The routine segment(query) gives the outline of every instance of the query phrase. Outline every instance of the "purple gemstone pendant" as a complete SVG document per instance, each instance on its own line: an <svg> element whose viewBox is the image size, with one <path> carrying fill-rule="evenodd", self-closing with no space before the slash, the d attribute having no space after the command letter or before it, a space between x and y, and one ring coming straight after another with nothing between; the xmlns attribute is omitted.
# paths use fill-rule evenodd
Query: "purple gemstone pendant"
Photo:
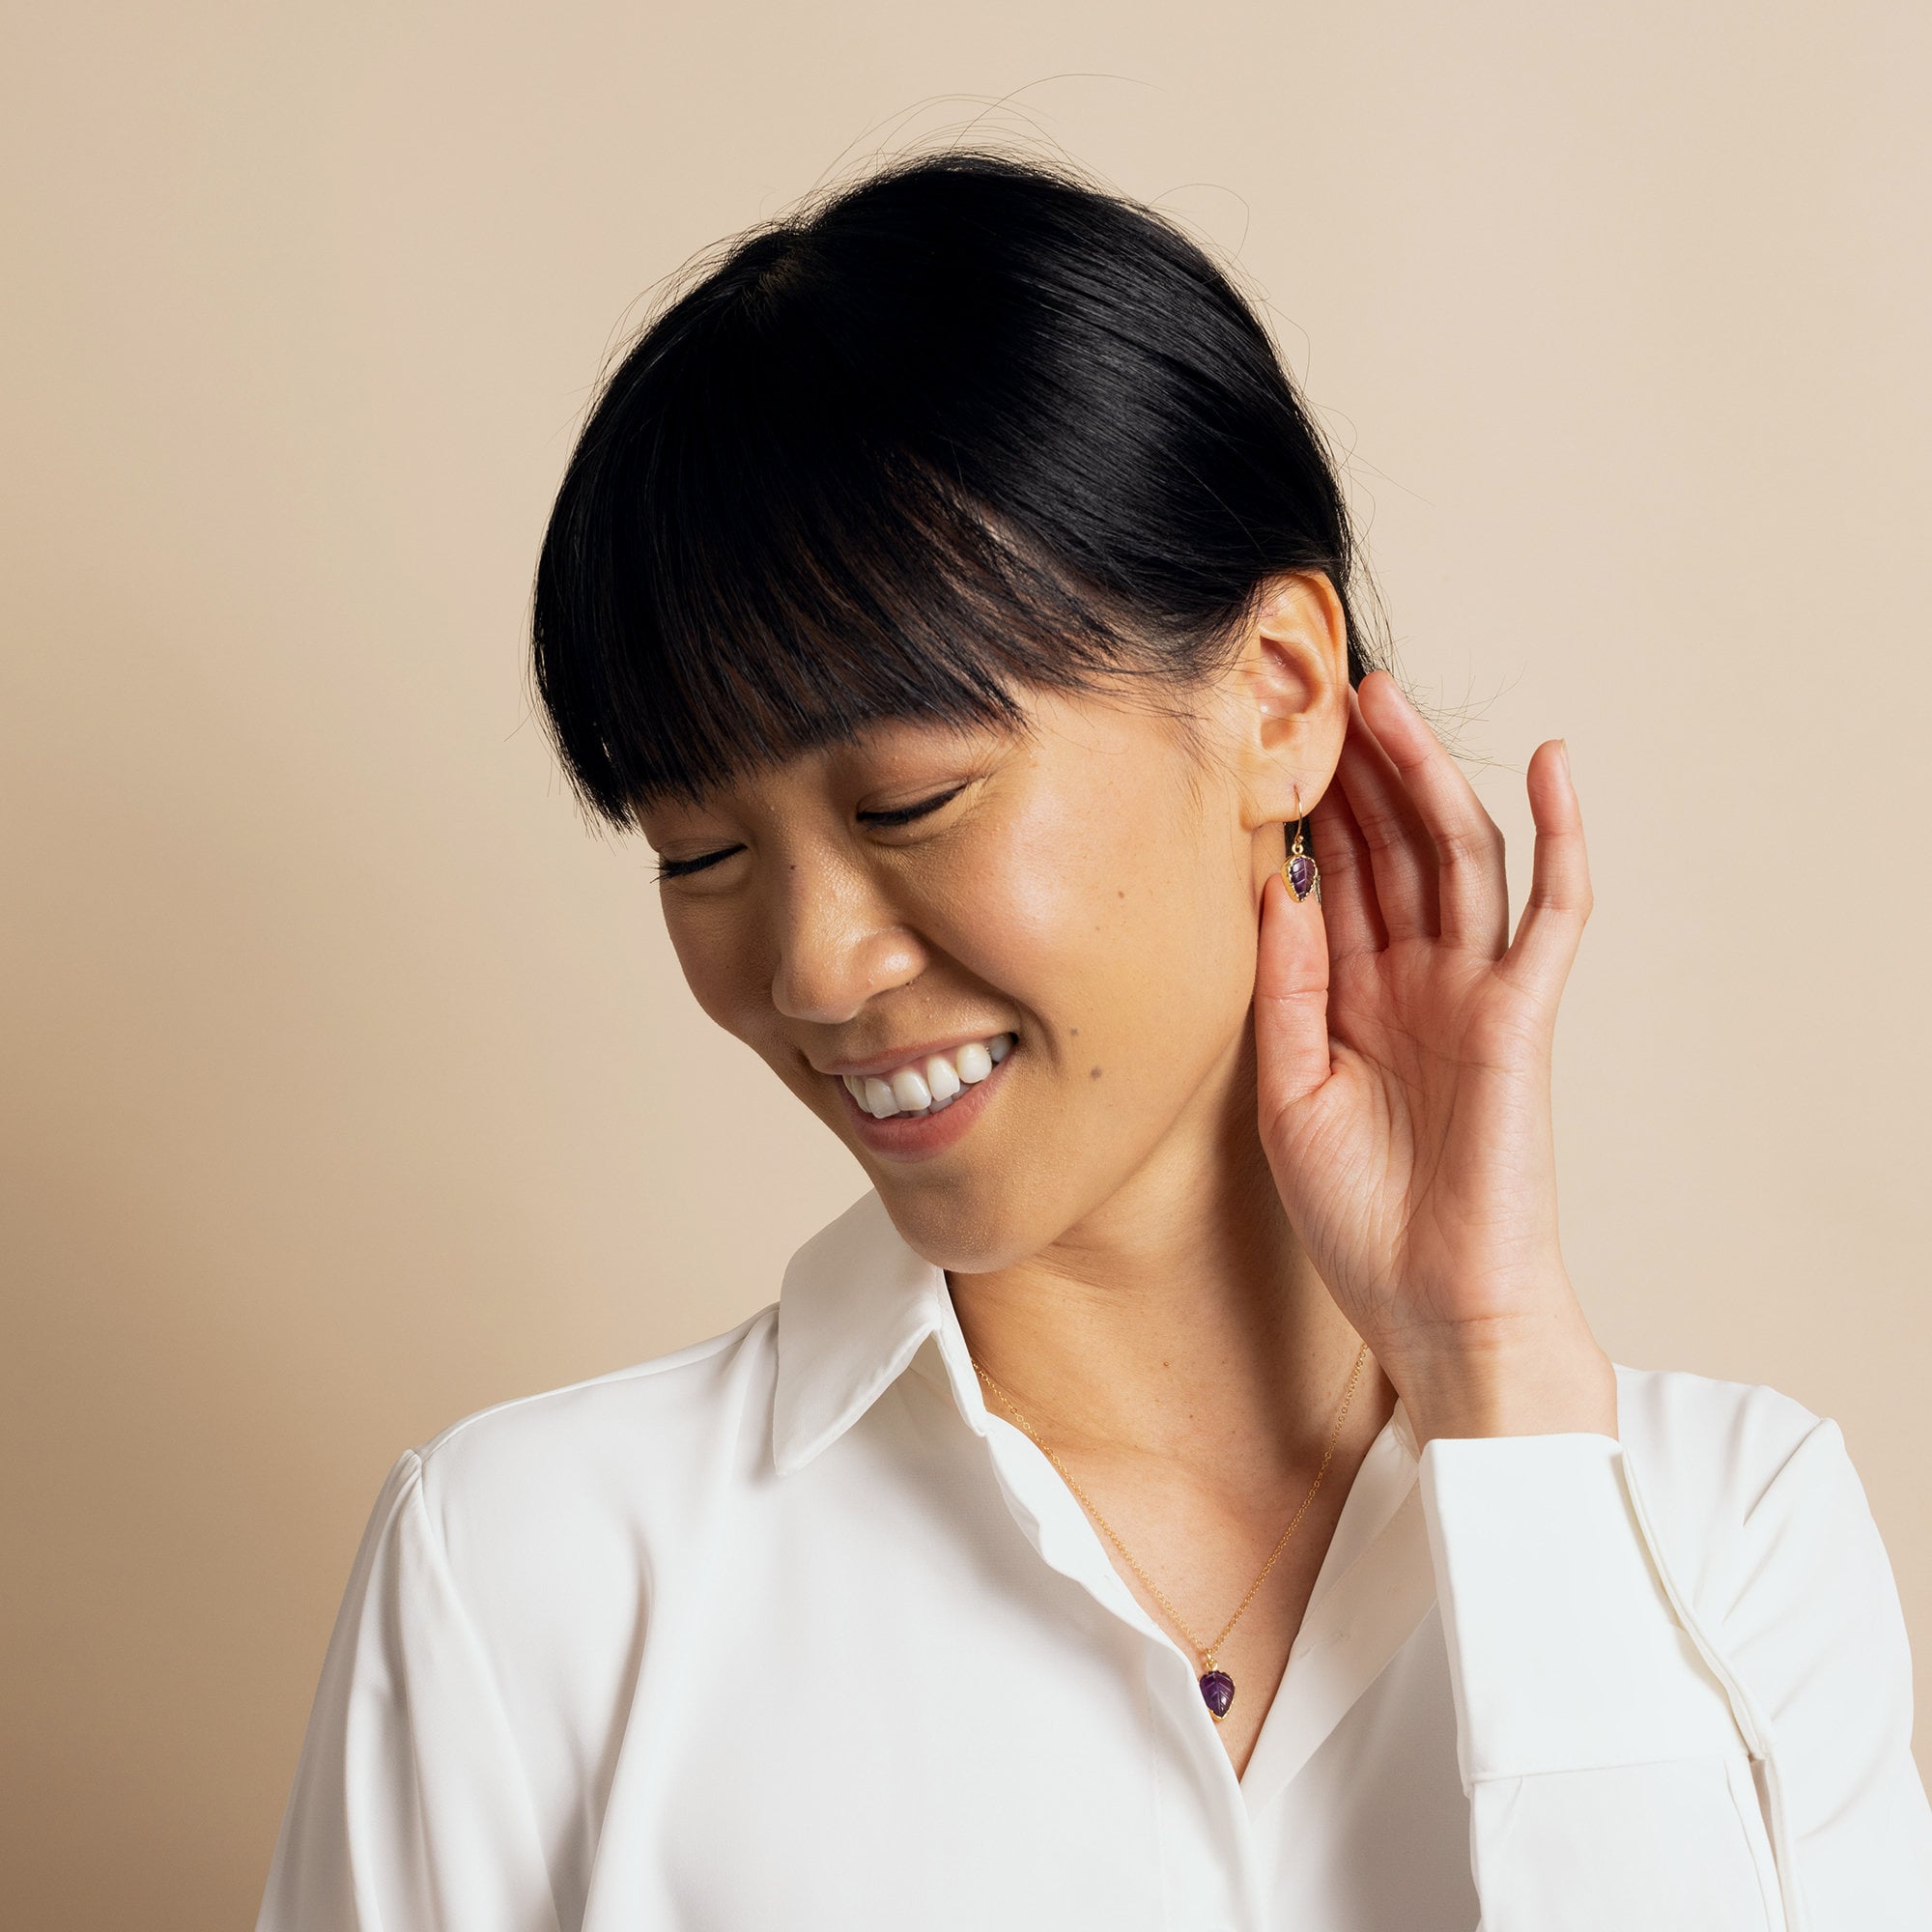
<svg viewBox="0 0 1932 1932"><path fill-rule="evenodd" d="M1284 876L1296 901L1304 900L1319 888L1319 875L1314 857L1305 851L1293 854L1285 864Z"/></svg>
<svg viewBox="0 0 1932 1932"><path fill-rule="evenodd" d="M1217 1667L1207 1672L1199 1680L1199 1687L1208 1710L1217 1722L1225 1718L1234 1700L1236 1688L1233 1678Z"/></svg>

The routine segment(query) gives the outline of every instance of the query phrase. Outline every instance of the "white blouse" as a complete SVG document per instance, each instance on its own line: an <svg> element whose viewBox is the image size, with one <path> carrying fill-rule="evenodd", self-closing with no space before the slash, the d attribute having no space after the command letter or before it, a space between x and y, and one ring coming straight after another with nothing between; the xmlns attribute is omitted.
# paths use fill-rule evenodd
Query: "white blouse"
<svg viewBox="0 0 1932 1932"><path fill-rule="evenodd" d="M1237 1779L1183 1652L1128 1592L1081 1507L1030 1438L984 1406L943 1273L911 1252L869 1194L794 1258L777 1302L725 1334L614 1375L482 1411L399 1460L375 1505L328 1651L259 1920L260 1932L1925 1932L1932 1927L1932 1812L1910 1752L1910 1658L1893 1576L1837 1428L1771 1389L1618 1368L1620 1434L1432 1440L1420 1455L1400 1405L1354 1479L1277 1694Z"/></svg>

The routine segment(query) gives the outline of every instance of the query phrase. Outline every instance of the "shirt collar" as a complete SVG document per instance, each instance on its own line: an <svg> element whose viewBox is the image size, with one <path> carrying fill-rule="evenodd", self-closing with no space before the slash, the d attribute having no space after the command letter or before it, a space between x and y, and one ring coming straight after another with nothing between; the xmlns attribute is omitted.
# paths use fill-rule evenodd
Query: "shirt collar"
<svg viewBox="0 0 1932 1932"><path fill-rule="evenodd" d="M952 1311L944 1271L916 1253L897 1232L873 1189L804 1245L786 1267L779 1301L772 1452L781 1475L799 1469L848 1430L903 1372L927 1336L943 1330Z"/></svg>
<svg viewBox="0 0 1932 1932"><path fill-rule="evenodd" d="M773 1436L774 1463L781 1476L802 1467L847 1431L904 1371L928 1336L938 1336L948 1371L968 1421L983 1435L983 1404L965 1365L965 1353L944 1271L913 1250L892 1222L876 1190L871 1190L798 1250L785 1270L779 1302ZM1419 1451L1405 1406L1399 1401L1386 1430L1412 1466Z"/></svg>

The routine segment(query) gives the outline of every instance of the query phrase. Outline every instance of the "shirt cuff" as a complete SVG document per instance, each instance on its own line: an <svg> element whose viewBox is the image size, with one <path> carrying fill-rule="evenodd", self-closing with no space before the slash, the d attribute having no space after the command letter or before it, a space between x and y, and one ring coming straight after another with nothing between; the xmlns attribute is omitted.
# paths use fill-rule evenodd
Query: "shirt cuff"
<svg viewBox="0 0 1932 1932"><path fill-rule="evenodd" d="M1458 1725L1460 1769L1466 1790L1482 1779L1711 1755L1744 1748L1727 1698L1671 1607L1626 1485L1621 1443L1607 1435L1581 1434L1431 1439L1420 1458L1421 1492L1449 1659Z"/></svg>

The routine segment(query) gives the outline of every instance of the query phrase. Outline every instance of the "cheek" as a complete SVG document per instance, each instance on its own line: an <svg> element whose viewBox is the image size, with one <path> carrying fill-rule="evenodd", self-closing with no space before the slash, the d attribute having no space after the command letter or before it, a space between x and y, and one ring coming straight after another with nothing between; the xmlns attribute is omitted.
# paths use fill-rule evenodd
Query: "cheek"
<svg viewBox="0 0 1932 1932"><path fill-rule="evenodd" d="M1256 921L1246 853L1232 846L1215 816L1169 785L1084 787L1013 824L969 885L974 921L959 944L973 969L1042 1022L1050 1060L1115 1100L1198 1078L1204 1063L1244 1023L1254 985Z"/></svg>
<svg viewBox="0 0 1932 1932"><path fill-rule="evenodd" d="M768 975L761 986L752 966L757 952L736 922L703 909L665 904L666 928L688 986L704 1013L721 1028L756 1048L760 1012L772 1013Z"/></svg>

